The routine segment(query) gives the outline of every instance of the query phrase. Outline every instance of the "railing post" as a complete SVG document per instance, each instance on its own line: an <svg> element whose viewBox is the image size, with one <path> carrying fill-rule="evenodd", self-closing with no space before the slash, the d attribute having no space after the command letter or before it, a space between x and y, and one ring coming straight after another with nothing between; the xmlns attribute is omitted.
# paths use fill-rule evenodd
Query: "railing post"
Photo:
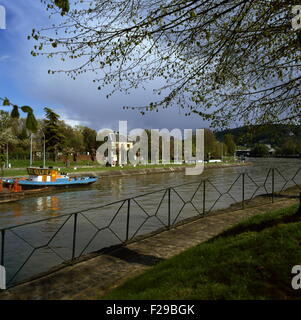
<svg viewBox="0 0 301 320"><path fill-rule="evenodd" d="M274 203L274 199L275 185L275 170L276 169L272 168L272 203Z"/></svg>
<svg viewBox="0 0 301 320"><path fill-rule="evenodd" d="M203 183L203 215L207 214L206 213L206 180L204 180Z"/></svg>
<svg viewBox="0 0 301 320"><path fill-rule="evenodd" d="M75 213L74 216L74 222L73 235L73 239L72 254L72 260L74 260L75 256L76 240L77 225L77 221L78 213Z"/></svg>
<svg viewBox="0 0 301 320"><path fill-rule="evenodd" d="M5 240L5 230L2 230L1 233L1 258L0 265L4 266L4 256Z"/></svg>
<svg viewBox="0 0 301 320"><path fill-rule="evenodd" d="M246 208L245 207L245 173L242 173L242 209Z"/></svg>
<svg viewBox="0 0 301 320"><path fill-rule="evenodd" d="M126 233L126 243L129 239L129 231L130 215L130 209L131 199L126 200L128 201L127 212L127 218Z"/></svg>
<svg viewBox="0 0 301 320"><path fill-rule="evenodd" d="M171 225L171 188L168 188L168 229L170 229Z"/></svg>

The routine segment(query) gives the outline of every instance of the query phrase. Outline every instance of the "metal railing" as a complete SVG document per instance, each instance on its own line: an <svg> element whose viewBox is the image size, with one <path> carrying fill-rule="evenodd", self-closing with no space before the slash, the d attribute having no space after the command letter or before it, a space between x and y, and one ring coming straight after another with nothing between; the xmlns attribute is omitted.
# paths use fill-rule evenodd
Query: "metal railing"
<svg viewBox="0 0 301 320"><path fill-rule="evenodd" d="M290 177L276 168L270 168L260 182L254 180L249 172L239 173L231 183L223 183L218 186L209 179L205 179L197 182L191 182L155 191L121 200L100 206L44 219L11 227L0 229L1 249L0 264L6 267L8 277L7 286L9 287L59 265L73 263L77 259L87 254L115 244L125 244L141 235L160 229L169 229L188 218L206 216L215 210L222 209L234 204L233 211L276 201L276 197L290 187L297 187L297 190L301 190L301 167ZM228 196L228 202L224 198Z"/></svg>

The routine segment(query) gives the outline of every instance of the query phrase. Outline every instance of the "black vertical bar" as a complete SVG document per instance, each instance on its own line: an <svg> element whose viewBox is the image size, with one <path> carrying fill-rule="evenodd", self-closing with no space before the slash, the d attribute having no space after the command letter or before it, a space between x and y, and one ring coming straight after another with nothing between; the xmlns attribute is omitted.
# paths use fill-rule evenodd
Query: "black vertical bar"
<svg viewBox="0 0 301 320"><path fill-rule="evenodd" d="M1 235L1 261L0 263L3 267L4 265L4 256L5 240L5 230L2 230Z"/></svg>
<svg viewBox="0 0 301 320"><path fill-rule="evenodd" d="M75 256L76 240L77 224L77 219L78 215L76 212L74 215L74 221L73 236L73 240L72 255L72 260L74 260Z"/></svg>
<svg viewBox="0 0 301 320"><path fill-rule="evenodd" d="M170 228L171 224L171 188L168 188L168 228Z"/></svg>
<svg viewBox="0 0 301 320"><path fill-rule="evenodd" d="M129 230L130 214L130 205L131 199L128 199L127 214L127 219L126 234L126 241L130 240L129 239Z"/></svg>
<svg viewBox="0 0 301 320"><path fill-rule="evenodd" d="M275 185L275 170L276 169L272 168L272 203L274 203L274 199Z"/></svg>
<svg viewBox="0 0 301 320"><path fill-rule="evenodd" d="M206 213L206 180L204 180L203 183L203 215L207 214Z"/></svg>
<svg viewBox="0 0 301 320"><path fill-rule="evenodd" d="M242 173L242 207L244 210L245 206L245 173Z"/></svg>

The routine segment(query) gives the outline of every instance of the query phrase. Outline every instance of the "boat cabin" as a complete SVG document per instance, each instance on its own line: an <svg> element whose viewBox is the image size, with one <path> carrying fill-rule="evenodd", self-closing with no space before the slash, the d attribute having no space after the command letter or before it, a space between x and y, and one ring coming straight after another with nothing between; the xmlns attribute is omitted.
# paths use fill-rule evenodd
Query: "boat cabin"
<svg viewBox="0 0 301 320"><path fill-rule="evenodd" d="M27 171L29 175L29 180L39 182L54 182L58 179L64 179L68 178L67 175L61 175L57 169L45 168L27 168Z"/></svg>

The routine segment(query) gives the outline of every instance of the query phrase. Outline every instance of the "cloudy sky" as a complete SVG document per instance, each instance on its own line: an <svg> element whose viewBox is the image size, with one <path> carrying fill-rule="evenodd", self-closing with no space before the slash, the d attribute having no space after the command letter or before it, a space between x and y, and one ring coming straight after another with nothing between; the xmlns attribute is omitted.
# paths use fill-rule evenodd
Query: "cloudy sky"
<svg viewBox="0 0 301 320"><path fill-rule="evenodd" d="M144 105L153 100L152 93L155 83L146 90L133 90L130 95L116 94L110 98L106 98L109 89L98 91L96 87L92 82L93 74L86 74L74 81L62 74L49 75L48 70L62 67L59 60L40 57L32 57L30 53L35 43L27 40L27 36L31 34L33 28L38 29L51 24L44 6L39 0L0 0L0 5L5 6L7 17L6 21L7 25L6 30L0 30L0 97L7 97L14 103L21 105L29 105L35 110L36 116L43 119L43 108L47 106L55 110L68 123L72 125L79 124L89 126L97 130L104 128L118 129L118 120L127 120L129 128L182 128L192 128L190 129L209 127L208 123L204 123L198 116L185 117L184 112L177 109L171 109L157 113L148 113L143 116L136 111L122 110L123 105L130 105L135 106Z"/></svg>

